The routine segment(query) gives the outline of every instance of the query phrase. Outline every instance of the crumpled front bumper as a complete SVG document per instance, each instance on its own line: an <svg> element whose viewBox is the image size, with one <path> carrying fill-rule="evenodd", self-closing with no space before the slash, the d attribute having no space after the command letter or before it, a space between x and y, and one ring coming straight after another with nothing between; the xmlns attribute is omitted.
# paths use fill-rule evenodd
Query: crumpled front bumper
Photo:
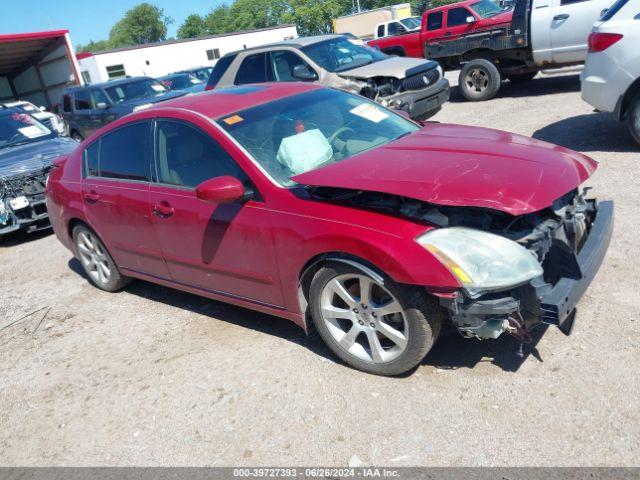
<svg viewBox="0 0 640 480"><path fill-rule="evenodd" d="M569 334L573 326L574 314L577 304L586 291L598 271L606 253L612 236L614 221L614 210L612 201L598 202L597 214L585 243L580 251L576 256L581 273L580 278L561 278L552 288L547 284L538 284L534 281L530 282L536 294L536 305L533 311L542 323L557 325L564 333Z"/></svg>
<svg viewBox="0 0 640 480"><path fill-rule="evenodd" d="M16 212L11 212L11 214L5 223L0 223L0 236L21 230L31 233L37 231L45 229L50 227L50 222L46 208L46 204L44 194L30 199L29 206Z"/></svg>
<svg viewBox="0 0 640 480"><path fill-rule="evenodd" d="M445 77L441 77L435 84L420 90L416 90L404 91L394 95L383 98L391 107L405 111L414 119L423 120L437 113L442 107L442 105L449 101L450 95L450 87L449 82Z"/></svg>

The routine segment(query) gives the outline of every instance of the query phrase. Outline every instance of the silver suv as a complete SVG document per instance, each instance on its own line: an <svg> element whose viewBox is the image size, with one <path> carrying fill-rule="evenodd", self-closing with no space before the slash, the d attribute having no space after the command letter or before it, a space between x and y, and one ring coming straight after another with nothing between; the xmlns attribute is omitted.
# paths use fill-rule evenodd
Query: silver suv
<svg viewBox="0 0 640 480"><path fill-rule="evenodd" d="M432 116L440 110L443 104L449 100L450 88L439 64L435 61L395 56L390 56L343 35L324 35L294 39L231 53L221 58L215 66L206 89L246 84L270 82L310 81L324 86L333 87L359 94L376 101L383 105L408 113L413 119L424 120Z"/></svg>

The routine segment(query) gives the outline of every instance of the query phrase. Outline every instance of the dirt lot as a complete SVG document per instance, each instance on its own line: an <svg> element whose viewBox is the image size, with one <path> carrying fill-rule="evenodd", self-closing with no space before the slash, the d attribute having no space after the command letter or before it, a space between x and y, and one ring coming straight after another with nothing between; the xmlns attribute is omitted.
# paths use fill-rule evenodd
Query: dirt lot
<svg viewBox="0 0 640 480"><path fill-rule="evenodd" d="M581 102L577 74L540 78L525 86L507 86L492 102L477 104L461 102L457 94L435 120L506 129L584 151L602 163L592 182L599 197L616 200L616 229L607 259L581 305L574 334L568 338L555 329L548 329L523 361L514 356L516 344L508 338L483 343L445 334L417 371L403 378L388 379L367 375L338 364L317 338L310 338L289 322L137 281L118 294L102 293L88 284L71 255L48 233L30 237L14 236L0 244L0 328L40 308L45 308L0 332L0 465L342 465L358 463L395 466L406 465L637 465L640 448L640 263L638 256L640 152L623 127Z"/></svg>

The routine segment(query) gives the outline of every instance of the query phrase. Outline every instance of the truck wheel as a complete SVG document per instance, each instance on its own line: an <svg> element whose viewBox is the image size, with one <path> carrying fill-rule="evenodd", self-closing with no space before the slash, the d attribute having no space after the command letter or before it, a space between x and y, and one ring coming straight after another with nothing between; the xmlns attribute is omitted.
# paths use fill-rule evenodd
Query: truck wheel
<svg viewBox="0 0 640 480"><path fill-rule="evenodd" d="M397 375L407 372L419 364L437 339L441 326L441 314L437 301L420 288L396 283L388 277L376 279L349 265L337 264L328 264L316 273L311 283L309 297L312 316L316 329L327 346L347 364L360 370L379 375Z"/></svg>
<svg viewBox="0 0 640 480"><path fill-rule="evenodd" d="M500 89L501 81L501 74L495 65L490 61L483 59L475 59L464 65L459 74L459 87L462 94L467 100L474 101L481 101L488 100L494 97Z"/></svg>
<svg viewBox="0 0 640 480"><path fill-rule="evenodd" d="M534 71L526 73L518 74L512 74L505 77L511 82L514 83L522 83L527 82L531 80L536 77L536 76L539 72L539 70Z"/></svg>
<svg viewBox="0 0 640 480"><path fill-rule="evenodd" d="M638 143L640 143L640 94L636 94L629 107L626 113L626 119L627 125L631 134Z"/></svg>

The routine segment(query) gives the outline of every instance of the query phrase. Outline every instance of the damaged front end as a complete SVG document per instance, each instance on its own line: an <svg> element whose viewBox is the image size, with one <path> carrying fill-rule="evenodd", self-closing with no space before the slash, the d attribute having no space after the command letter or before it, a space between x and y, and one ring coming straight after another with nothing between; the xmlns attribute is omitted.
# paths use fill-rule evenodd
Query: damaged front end
<svg viewBox="0 0 640 480"><path fill-rule="evenodd" d="M432 252L458 279L464 287L451 295L439 295L441 304L446 309L453 324L464 337L495 340L505 331L523 342L529 342L531 330L541 324L557 325L567 336L572 329L576 305L597 272L607 250L613 227L613 202L599 202L585 197L586 191L573 190L555 201L550 207L536 212L516 216L486 208L446 207L387 194L330 188L320 188L313 191L316 196L417 219L440 227L430 231L416 241ZM464 255L476 258L483 256L483 250L490 253L474 264L465 263Z"/></svg>
<svg viewBox="0 0 640 480"><path fill-rule="evenodd" d="M442 68L434 62L424 62L426 63L408 69L402 68L396 73L383 71L371 72L358 69L350 70L341 75L343 83L341 88L363 96L375 101L384 106L398 110L404 111L412 118L418 120L425 120L439 111L444 103L449 100L450 92L449 81L444 77Z"/></svg>
<svg viewBox="0 0 640 480"><path fill-rule="evenodd" d="M50 164L34 171L7 173L0 177L0 236L18 230L24 230L28 232L32 232L50 227L45 202L45 187L48 174L51 168Z"/></svg>

